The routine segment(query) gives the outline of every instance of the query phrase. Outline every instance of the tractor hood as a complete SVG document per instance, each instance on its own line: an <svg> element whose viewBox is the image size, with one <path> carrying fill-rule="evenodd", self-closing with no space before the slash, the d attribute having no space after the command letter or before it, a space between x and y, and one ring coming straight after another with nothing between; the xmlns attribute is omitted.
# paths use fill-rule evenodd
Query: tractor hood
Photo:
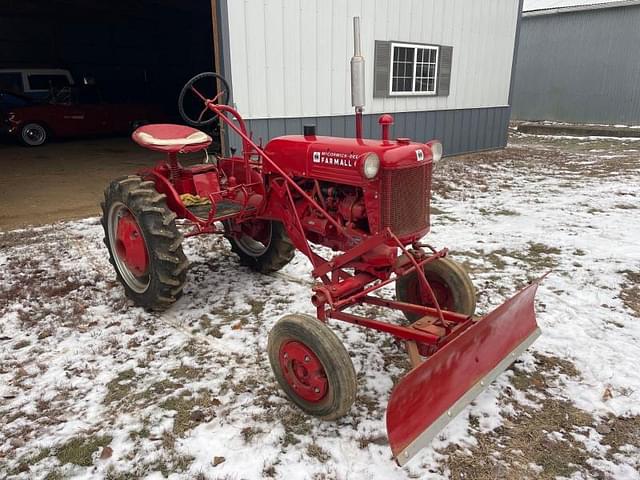
<svg viewBox="0 0 640 480"><path fill-rule="evenodd" d="M292 176L312 177L316 179L355 185L360 185L367 182L363 173L364 158L371 153L378 155L380 162L380 169L395 169L433 160L430 144L415 143L403 138L392 141L373 140L367 139L362 140L338 137L292 135L274 138L265 146L265 151L274 162L287 173ZM270 173L268 166L265 166L265 172Z"/></svg>

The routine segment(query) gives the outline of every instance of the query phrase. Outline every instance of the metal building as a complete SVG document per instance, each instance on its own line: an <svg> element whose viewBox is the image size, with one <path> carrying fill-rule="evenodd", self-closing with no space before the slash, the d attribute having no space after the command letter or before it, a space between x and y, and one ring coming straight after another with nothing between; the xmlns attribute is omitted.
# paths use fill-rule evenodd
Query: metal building
<svg viewBox="0 0 640 480"><path fill-rule="evenodd" d="M640 124L640 1L572 0L526 0L522 17L513 96L513 118L520 120L547 120L577 123L624 124Z"/></svg>
<svg viewBox="0 0 640 480"><path fill-rule="evenodd" d="M222 72L231 82L234 104L247 119L255 139L267 140L282 134L301 133L304 124L315 124L319 135L354 136L353 108L350 102L349 60L353 53L352 17L361 16L363 54L366 60L366 97L364 135L375 138L379 136L377 120L381 112L395 115L394 136L426 141L433 138L441 139L447 154L498 148L506 145L511 77L522 0L494 0L487 2L466 0L218 0L221 46Z"/></svg>

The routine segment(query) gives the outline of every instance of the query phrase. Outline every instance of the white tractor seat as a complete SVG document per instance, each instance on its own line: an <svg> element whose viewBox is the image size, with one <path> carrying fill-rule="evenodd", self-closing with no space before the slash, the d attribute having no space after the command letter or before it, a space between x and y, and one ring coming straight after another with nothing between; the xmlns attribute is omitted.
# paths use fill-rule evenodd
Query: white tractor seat
<svg viewBox="0 0 640 480"><path fill-rule="evenodd" d="M140 145L148 149L176 152L196 151L207 147L213 141L210 136L199 130L182 125L168 124L154 124L143 126L137 129L132 135L133 140Z"/></svg>
<svg viewBox="0 0 640 480"><path fill-rule="evenodd" d="M211 138L203 132L199 131L185 137L171 138L157 138L152 135L145 132L139 132L139 138L148 144L158 146L185 145L193 145L211 141Z"/></svg>

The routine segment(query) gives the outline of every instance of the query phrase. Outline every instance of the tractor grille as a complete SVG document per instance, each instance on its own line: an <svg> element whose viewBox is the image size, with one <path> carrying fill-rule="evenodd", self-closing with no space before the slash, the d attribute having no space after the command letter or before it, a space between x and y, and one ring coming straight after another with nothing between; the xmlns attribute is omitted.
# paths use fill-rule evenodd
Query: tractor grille
<svg viewBox="0 0 640 480"><path fill-rule="evenodd" d="M382 174L382 227L390 227L394 234L402 236L424 229L428 226L430 193L431 185L431 164L427 163L419 166L397 169L383 169Z"/></svg>

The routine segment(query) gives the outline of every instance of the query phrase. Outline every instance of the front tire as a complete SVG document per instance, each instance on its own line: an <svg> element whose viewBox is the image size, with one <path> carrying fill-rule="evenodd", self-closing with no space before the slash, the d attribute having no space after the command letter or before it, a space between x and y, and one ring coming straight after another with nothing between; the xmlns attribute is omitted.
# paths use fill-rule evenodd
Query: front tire
<svg viewBox="0 0 640 480"><path fill-rule="evenodd" d="M475 313L476 303L476 295L474 286L468 274L460 264L447 257L442 257L426 264L424 268L425 276L432 288L441 309L471 316ZM396 296L397 300L408 303L427 306L436 308L433 302L427 299L423 299L420 293L418 275L414 272L398 279L396 283ZM417 321L421 316L415 313L404 312L405 317L411 322Z"/></svg>
<svg viewBox="0 0 640 480"><path fill-rule="evenodd" d="M42 125L38 123L32 122L33 123L28 123L22 126L20 130L20 140L23 145L31 147L35 147L44 145L48 139L48 133L46 128Z"/></svg>
<svg viewBox="0 0 640 480"><path fill-rule="evenodd" d="M327 420L334 420L347 414L356 398L356 377L352 362L343 344L333 332L322 322L308 315L295 314L282 317L271 330L268 341L268 352L272 370L280 386L289 398L305 413Z"/></svg>
<svg viewBox="0 0 640 480"><path fill-rule="evenodd" d="M182 248L182 236L177 229L175 222L176 215L167 207L164 194L158 193L152 181L144 181L140 176L128 176L112 182L105 191L105 199L102 205L102 223L105 233L104 241L109 251L110 261L114 266L119 281L123 284L126 294L136 305L153 310L165 310L181 296L186 277L188 262Z"/></svg>

